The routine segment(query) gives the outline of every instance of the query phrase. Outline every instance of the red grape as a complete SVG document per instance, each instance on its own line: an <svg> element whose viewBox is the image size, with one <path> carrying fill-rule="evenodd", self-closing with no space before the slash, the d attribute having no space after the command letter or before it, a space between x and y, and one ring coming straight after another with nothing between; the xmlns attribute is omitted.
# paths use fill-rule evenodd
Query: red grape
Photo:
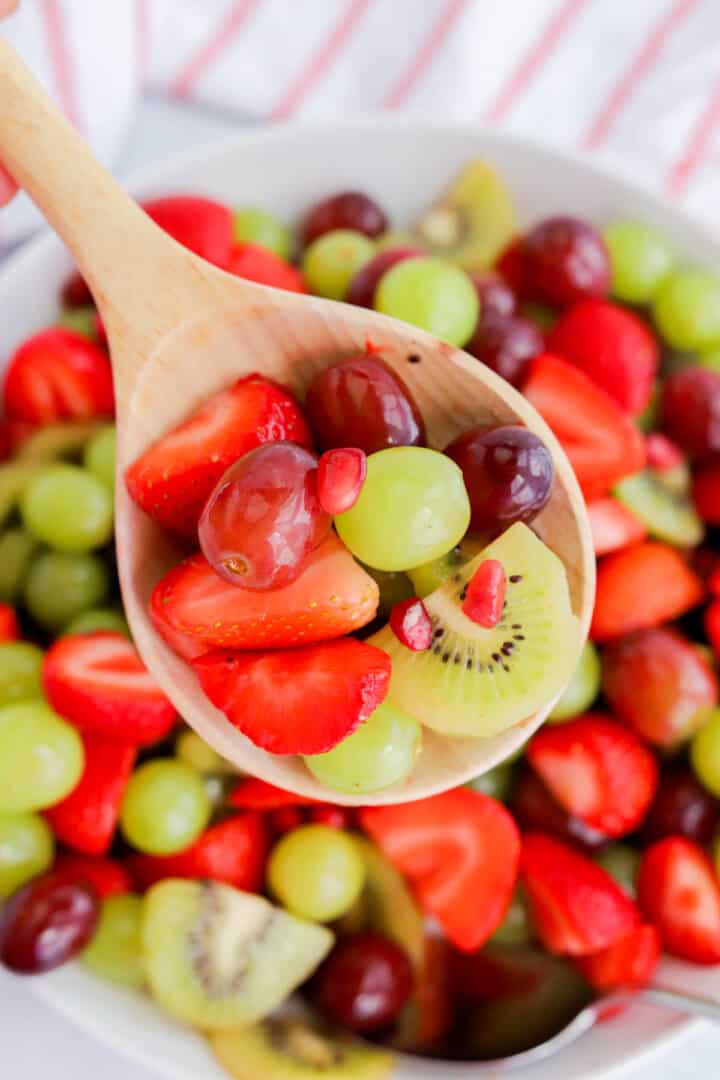
<svg viewBox="0 0 720 1080"><path fill-rule="evenodd" d="M57 968L71 959L84 949L94 934L99 916L99 901L93 888L83 883L70 883L53 874L49 873L31 881L12 895L0 912L0 962L12 971L23 974L37 974Z"/></svg>
<svg viewBox="0 0 720 1080"><path fill-rule="evenodd" d="M369 308L373 307L376 288L382 276L393 266L407 258L423 255L422 249L410 247L389 248L377 254L357 272L352 280L345 300L352 304Z"/></svg>
<svg viewBox="0 0 720 1080"><path fill-rule="evenodd" d="M306 412L317 441L324 450L352 446L360 448L367 454L394 446L425 445L425 431L422 417L405 384L380 358L368 355L358 355L327 368L314 379L307 393Z"/></svg>
<svg viewBox="0 0 720 1080"><path fill-rule="evenodd" d="M530 522L548 501L552 486L554 470L551 456L545 444L533 433L521 426L475 427L456 439L444 450L461 468L472 509L472 528L481 530L500 525L504 527L517 521Z"/></svg>
<svg viewBox="0 0 720 1080"><path fill-rule="evenodd" d="M317 493L317 459L304 448L290 442L272 442L260 446L241 457L225 472L208 499L199 523L199 539L204 554L218 574L231 583L246 589L259 590L281 588L297 579L308 555L325 539L331 529L331 517L321 508Z"/></svg>
<svg viewBox="0 0 720 1080"><path fill-rule="evenodd" d="M569 814L554 798L542 781L534 772L522 770L514 786L511 802L511 809L522 832L540 830L577 844L591 851L608 844L608 838L602 833L586 824L579 818Z"/></svg>
<svg viewBox="0 0 720 1080"><path fill-rule="evenodd" d="M704 788L686 766L679 766L664 772L658 789L643 826L643 841L650 845L669 836L682 835L704 846L711 844L720 820L720 803Z"/></svg>
<svg viewBox="0 0 720 1080"><path fill-rule="evenodd" d="M589 223L569 216L560 216L542 221L528 233L523 244L523 267L524 285L529 298L552 304L564 306L586 297L606 297L609 291L611 272L609 254L599 231Z"/></svg>
<svg viewBox="0 0 720 1080"><path fill-rule="evenodd" d="M303 244L307 246L320 236L332 230L347 229L358 231L370 237L378 236L387 229L387 217L376 201L361 192L347 191L325 198L310 208L305 218L302 229Z"/></svg>
<svg viewBox="0 0 720 1080"><path fill-rule="evenodd" d="M511 384L517 386L522 382L529 361L544 350L545 345L543 335L536 324L523 316L510 315L506 316L492 315L486 317L481 315L480 322L466 349Z"/></svg>
<svg viewBox="0 0 720 1080"><path fill-rule="evenodd" d="M320 971L317 980L317 995L319 1005L326 1014L348 1030L361 1033L377 1031L394 1023L410 996L413 988L413 975L408 957L401 948L386 938L374 932L366 932L340 941Z"/></svg>
<svg viewBox="0 0 720 1080"><path fill-rule="evenodd" d="M691 366L682 369L669 376L664 384L661 402L662 414L662 426L665 433L693 457L700 458L720 452L720 373L704 368Z"/></svg>
<svg viewBox="0 0 720 1080"><path fill-rule="evenodd" d="M471 275L474 284L480 301L480 311L482 320L498 317L503 318L514 315L517 309L517 298L511 286L498 274L491 272L483 272Z"/></svg>

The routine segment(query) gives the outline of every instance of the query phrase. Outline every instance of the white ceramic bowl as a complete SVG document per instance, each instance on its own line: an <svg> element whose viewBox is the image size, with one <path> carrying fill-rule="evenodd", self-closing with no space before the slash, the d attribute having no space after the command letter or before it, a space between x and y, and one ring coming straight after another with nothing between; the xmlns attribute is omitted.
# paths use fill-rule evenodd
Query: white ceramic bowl
<svg viewBox="0 0 720 1080"><path fill-rule="evenodd" d="M370 117L324 127L273 127L244 133L173 160L138 178L132 189L142 195L192 191L213 195L232 204L262 204L288 221L297 220L307 206L323 195L346 187L360 188L374 194L389 211L394 225L403 226L434 200L467 159L480 154L495 164L509 184L525 222L556 212L579 214L600 223L621 215L637 217L657 225L688 260L720 267L720 244L705 227L625 181L604 173L593 165L532 144L472 126ZM226 1080L200 1037L173 1024L142 996L114 988L73 966L32 983L39 996L117 1050L177 1080ZM689 1033L694 1025L662 1010L636 1005L614 1020L604 1023L555 1058L522 1071L529 1080L554 1080L558 1077L606 1078L641 1062ZM19 341L57 316L57 290L71 263L57 239L46 235L16 254L0 275L0 366ZM482 1065L454 1066L405 1058L398 1067L396 1080L481 1078L489 1073ZM671 973L687 986L703 981L706 990L720 995L720 972L679 971L676 964Z"/></svg>

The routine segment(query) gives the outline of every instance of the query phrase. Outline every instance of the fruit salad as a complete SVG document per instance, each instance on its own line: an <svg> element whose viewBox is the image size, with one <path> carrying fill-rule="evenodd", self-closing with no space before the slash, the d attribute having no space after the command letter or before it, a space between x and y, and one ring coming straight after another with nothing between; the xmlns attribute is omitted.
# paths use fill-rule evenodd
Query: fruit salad
<svg viewBox="0 0 720 1080"><path fill-rule="evenodd" d="M0 434L0 964L20 975L36 975L74 961L104 980L133 989L175 1019L202 1032L228 1073L236 1077L388 1077L399 1053L478 1062L522 1051L554 1034L595 995L648 983L663 952L700 965L720 964L720 707L720 280L704 268L683 265L662 235L641 220L589 223L559 214L520 231L509 191L487 163L472 161L421 221L398 233L377 201L361 192L338 192L310 208L296 237L264 208L229 208L192 195L154 200L145 209L178 240L218 265L250 280L378 308L463 347L525 393L563 445L585 496L598 565L598 591L589 640L576 664L577 632L563 564L532 530L554 487L553 457L538 437L522 426L476 426L443 447L427 446L425 419L404 382L377 347L330 362L299 401L288 388L254 374L229 385L143 454L118 481L178 545L178 561L154 587L150 611L159 635L193 670L210 702L267 753L299 755L328 792L327 802L304 798L240 773L188 728L143 664L123 618L112 552L115 469L112 385L103 329L83 280L75 274L63 288L58 324L34 335L8 359ZM416 802L358 808L336 805L331 794L381 792L411 775L425 729L446 737L484 738L522 721L560 693L548 721L516 756L464 786Z"/></svg>

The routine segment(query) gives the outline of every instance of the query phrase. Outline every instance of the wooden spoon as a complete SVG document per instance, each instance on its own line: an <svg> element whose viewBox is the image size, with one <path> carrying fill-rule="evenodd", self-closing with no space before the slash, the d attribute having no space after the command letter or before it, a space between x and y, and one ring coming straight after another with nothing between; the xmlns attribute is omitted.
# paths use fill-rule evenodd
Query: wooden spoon
<svg viewBox="0 0 720 1080"><path fill-rule="evenodd" d="M76 132L65 121L11 48L0 40L0 158L70 248L92 290L109 337L117 400L118 448L116 531L119 571L125 608L135 642L145 662L182 717L215 749L242 770L298 793L339 803L399 802L420 798L457 785L494 766L522 744L546 716L553 704L503 735L488 739L445 738L426 730L423 752L410 779L395 789L364 797L342 796L323 787L308 774L299 758L274 757L250 744L203 695L191 669L156 635L147 613L151 588L179 557L170 539L130 501L122 479L127 466L158 438L190 414L213 393L243 375L258 371L292 387L301 396L314 375L336 360L363 350L370 338L410 388L424 416L431 445L443 447L453 436L478 423L522 423L539 435L553 454L556 478L551 499L535 524L536 531L563 560L568 576L574 612L579 616L578 657L588 628L594 595L594 556L583 499L570 466L551 431L523 397L477 360L406 324L363 309L255 285L220 271L178 245L154 224L97 161Z"/></svg>

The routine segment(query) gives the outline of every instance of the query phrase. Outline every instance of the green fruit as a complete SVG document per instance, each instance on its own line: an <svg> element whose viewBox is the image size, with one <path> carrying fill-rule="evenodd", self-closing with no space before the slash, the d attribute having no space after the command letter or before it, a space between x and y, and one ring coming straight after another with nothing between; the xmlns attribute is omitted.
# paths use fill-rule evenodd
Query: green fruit
<svg viewBox="0 0 720 1080"><path fill-rule="evenodd" d="M393 661L388 700L429 727L445 735L487 737L502 732L537 712L557 695L573 673L579 645L579 628L571 609L567 579L562 562L527 526L517 522L464 568L456 576L424 600L435 633L433 648L415 654L402 645L388 626L367 640L386 651ZM461 607L466 585L482 561L495 558L503 565L507 578L506 606L500 623L493 629L485 629L467 618Z"/></svg>
<svg viewBox="0 0 720 1080"><path fill-rule="evenodd" d="M102 631L119 633L129 638L131 637L127 622L121 611L109 608L99 608L86 611L70 620L61 632L65 635L93 633Z"/></svg>
<svg viewBox="0 0 720 1080"><path fill-rule="evenodd" d="M0 642L0 706L16 702L34 699L42 699L43 695L41 675L44 658L43 650L31 643L22 641Z"/></svg>
<svg viewBox="0 0 720 1080"><path fill-rule="evenodd" d="M141 852L157 855L169 855L184 850L192 844L209 822L212 808L201 777L185 763L170 759L157 759L145 763L135 770L126 789L120 815L120 824L126 839Z"/></svg>
<svg viewBox="0 0 720 1080"><path fill-rule="evenodd" d="M96 322L97 316L95 307L90 306L86 307L63 309L57 325L81 335L93 343L97 342Z"/></svg>
<svg viewBox="0 0 720 1080"><path fill-rule="evenodd" d="M531 944L534 938L534 934L527 900L522 887L518 886L514 892L513 897L502 922L489 940L493 945L514 946L527 946Z"/></svg>
<svg viewBox="0 0 720 1080"><path fill-rule="evenodd" d="M690 756L692 765L696 775L704 787L713 795L720 798L720 709L715 709L712 714L710 721L694 735L690 748Z"/></svg>
<svg viewBox="0 0 720 1080"><path fill-rule="evenodd" d="M16 461L32 462L48 464L59 459L76 458L80 455L88 440L98 429L97 421L69 421L41 427L21 443L16 452Z"/></svg>
<svg viewBox="0 0 720 1080"><path fill-rule="evenodd" d="M660 333L669 344L677 349L705 351L720 343L720 280L708 271L684 268L673 271L663 282L655 297L653 309L656 324Z"/></svg>
<svg viewBox="0 0 720 1080"><path fill-rule="evenodd" d="M682 547L694 547L700 544L704 536L705 528L688 494L686 485L681 482L674 490L672 478L665 479L663 474L651 469L646 469L621 481L614 489L614 494L643 522L651 536L667 543Z"/></svg>
<svg viewBox="0 0 720 1080"><path fill-rule="evenodd" d="M188 730L182 732L178 737L175 744L175 753L177 758L201 774L212 774L219 775L226 774L237 776L238 772L234 766L220 755L198 735L193 731Z"/></svg>
<svg viewBox="0 0 720 1080"><path fill-rule="evenodd" d="M0 813L0 901L5 899L32 878L48 869L53 862L54 854L54 839L52 831L49 826L41 816L27 812Z"/></svg>
<svg viewBox="0 0 720 1080"><path fill-rule="evenodd" d="M30 482L42 469L42 465L36 462L14 460L10 462L0 465L0 528L16 509L22 494Z"/></svg>
<svg viewBox="0 0 720 1080"><path fill-rule="evenodd" d="M599 694L601 683L601 664L599 655L593 643L587 640L577 666L568 684L548 717L549 722L561 722L576 717L590 708Z"/></svg>
<svg viewBox="0 0 720 1080"><path fill-rule="evenodd" d="M95 974L113 983L135 988L143 987L145 980L141 934L143 903L140 897L132 894L121 894L107 897L102 903L99 922L93 939L81 956L81 962Z"/></svg>
<svg viewBox="0 0 720 1080"><path fill-rule="evenodd" d="M87 470L71 464L50 464L28 483L21 496L21 512L25 526L32 535L59 551L81 553L103 546L113 537L113 509L112 500L105 484Z"/></svg>
<svg viewBox="0 0 720 1080"><path fill-rule="evenodd" d="M697 357L695 361L698 365L705 368L716 372L720 374L720 348L716 348L708 352Z"/></svg>
<svg viewBox="0 0 720 1080"><path fill-rule="evenodd" d="M239 244L252 243L271 251L286 260L290 259L292 252L292 236L286 226L274 215L263 209L254 207L244 207L235 211L233 221L235 242Z"/></svg>
<svg viewBox="0 0 720 1080"><path fill-rule="evenodd" d="M359 269L373 257L375 250L373 242L362 233L346 229L328 231L310 244L303 255L302 268L308 288L318 295L337 300L343 300L353 278Z"/></svg>
<svg viewBox="0 0 720 1080"><path fill-rule="evenodd" d="M623 890L631 899L635 899L637 879L642 857L640 852L626 844L617 843L599 852L595 857L595 861L620 885Z"/></svg>
<svg viewBox="0 0 720 1080"><path fill-rule="evenodd" d="M414 256L397 263L382 276L375 292L375 306L378 311L424 329L436 337L453 345L462 346L469 341L476 327L479 315L479 302L477 292L469 275L452 263L434 256Z"/></svg>
<svg viewBox="0 0 720 1080"><path fill-rule="evenodd" d="M0 535L0 601L14 603L21 593L27 572L31 564L32 558L37 549L37 541L21 528L11 528Z"/></svg>
<svg viewBox="0 0 720 1080"><path fill-rule="evenodd" d="M268 883L272 892L289 911L298 917L324 922L338 919L350 909L361 893L365 880L365 866L353 840L343 832L324 825L306 825L286 834L273 849L268 866Z"/></svg>
<svg viewBox="0 0 720 1080"><path fill-rule="evenodd" d="M116 429L114 425L106 425L94 434L85 447L84 461L85 467L104 484L109 491L114 493L115 485L116 441Z"/></svg>
<svg viewBox="0 0 720 1080"><path fill-rule="evenodd" d="M465 537L459 544L439 557L429 562L410 569L408 575L414 587L416 595L423 598L433 592L482 550L484 543L475 537Z"/></svg>
<svg viewBox="0 0 720 1080"><path fill-rule="evenodd" d="M146 976L149 988L159 1005L177 1019L208 1031L248 1025L265 1018L310 976L332 947L333 935L327 929L299 920L279 910L259 896L245 893L219 883L168 879L154 886L146 895L142 929Z"/></svg>
<svg viewBox="0 0 720 1080"><path fill-rule="evenodd" d="M641 431L645 433L649 433L658 428L660 423L661 383L657 380L654 385L651 398L649 403L641 414L635 420L636 424Z"/></svg>
<svg viewBox="0 0 720 1080"><path fill-rule="evenodd" d="M504 761L488 771L476 777L467 784L471 789L501 801L506 801L512 792L514 781L514 770L511 762Z"/></svg>
<svg viewBox="0 0 720 1080"><path fill-rule="evenodd" d="M415 592L413 585L408 575L400 571L383 571L368 566L364 566L365 571L375 580L379 588L379 598L377 616L387 618L395 605L414 596Z"/></svg>
<svg viewBox="0 0 720 1080"><path fill-rule="evenodd" d="M42 702L26 701L0 707L0 812L16 813L44 809L60 801L73 790L81 777L84 765L83 744L77 732Z"/></svg>
<svg viewBox="0 0 720 1080"><path fill-rule="evenodd" d="M646 304L652 301L658 290L673 268L675 258L671 248L659 231L643 222L630 220L618 220L604 230L604 239L610 255L612 278L612 295L628 304Z"/></svg>
<svg viewBox="0 0 720 1080"><path fill-rule="evenodd" d="M46 552L39 555L31 564L24 583L23 598L28 611L40 625L49 630L57 630L75 617L92 608L102 605L108 597L110 586L109 573L103 560L98 555Z"/></svg>

